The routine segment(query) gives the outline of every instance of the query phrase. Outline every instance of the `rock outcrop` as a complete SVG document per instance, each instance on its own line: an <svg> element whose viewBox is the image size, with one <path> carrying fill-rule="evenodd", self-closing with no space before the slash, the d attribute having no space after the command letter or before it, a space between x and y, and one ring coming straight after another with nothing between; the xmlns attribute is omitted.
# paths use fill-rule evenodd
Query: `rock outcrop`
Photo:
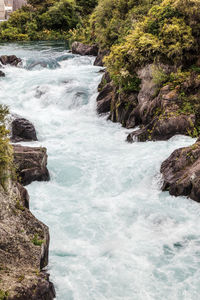
<svg viewBox="0 0 200 300"><path fill-rule="evenodd" d="M9 300L52 300L55 296L55 291L53 285L49 280L49 275L41 270L47 265L48 261L49 233L48 227L36 219L27 208L27 200L28 194L24 187L10 181L9 182L6 191L0 184L0 299Z"/></svg>
<svg viewBox="0 0 200 300"><path fill-rule="evenodd" d="M22 60L19 58L18 58L14 55L6 56L8 55L2 55L4 56L0 56L0 62L4 65L18 66L19 62L20 64Z"/></svg>
<svg viewBox="0 0 200 300"><path fill-rule="evenodd" d="M28 120L23 118L18 117L12 121L11 126L11 130L12 134L11 139L12 142L31 141L37 141L37 137L35 128L33 124L29 121Z"/></svg>
<svg viewBox="0 0 200 300"><path fill-rule="evenodd" d="M49 173L47 167L47 153L46 148L38 147L30 147L18 145L13 145L14 151L14 162L16 166L17 170L17 173L20 179L20 181L23 185L27 185L31 183L33 181L48 181L50 178Z"/></svg>
<svg viewBox="0 0 200 300"><path fill-rule="evenodd" d="M113 93L113 87L109 74L106 72L105 72L102 78L102 80L98 87L99 93L99 94L97 98L97 112L100 114L109 112L111 108L111 104Z"/></svg>
<svg viewBox="0 0 200 300"><path fill-rule="evenodd" d="M109 54L109 50L103 50L99 49L97 56L94 62L94 65L97 66L104 66L104 64L103 60L104 56L105 56Z"/></svg>
<svg viewBox="0 0 200 300"><path fill-rule="evenodd" d="M112 81L107 81L104 76L102 79L100 93L97 99L97 111L100 113L108 111L110 105L110 114L109 119L115 122L120 122L125 128L133 128L139 125L140 129L134 131L127 136L127 142L153 140L166 140L177 134L182 134L186 135L197 136L197 129L200 123L200 106L199 102L200 92L200 78L196 72L190 72L187 78L180 74L178 79L170 82L170 78L177 75L172 75L176 72L175 68L167 65L160 65L150 64L137 71L138 76L141 82L139 92L128 92L115 86ZM169 82L162 82L163 79L157 78L155 81L155 72L160 72L164 78L169 78Z"/></svg>
<svg viewBox="0 0 200 300"><path fill-rule="evenodd" d="M161 171L164 181L162 189L169 191L170 194L176 196L187 196L196 201L200 202L200 139L198 139L196 143L189 147L181 148L174 151L170 156L170 157L163 162L161 167Z"/></svg>
<svg viewBox="0 0 200 300"><path fill-rule="evenodd" d="M71 47L72 48L72 52L73 54L86 55L97 56L98 52L98 46L96 45L89 45L83 44L79 42L74 42Z"/></svg>

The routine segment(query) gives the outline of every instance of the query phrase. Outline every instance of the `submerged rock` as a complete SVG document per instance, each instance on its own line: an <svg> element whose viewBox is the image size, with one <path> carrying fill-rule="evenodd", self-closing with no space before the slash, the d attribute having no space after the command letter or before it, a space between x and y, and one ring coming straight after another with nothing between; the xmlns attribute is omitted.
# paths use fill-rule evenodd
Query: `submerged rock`
<svg viewBox="0 0 200 300"><path fill-rule="evenodd" d="M89 45L83 44L79 42L74 42L72 45L72 52L73 54L86 55L97 56L98 52L98 46L96 45Z"/></svg>
<svg viewBox="0 0 200 300"><path fill-rule="evenodd" d="M4 56L0 56L0 61L3 65L7 65L8 64L14 66L18 66L19 62L20 64L22 60L19 58L18 58L14 55L6 56L8 55L2 55Z"/></svg>
<svg viewBox="0 0 200 300"><path fill-rule="evenodd" d="M17 118L12 121L11 126L12 130L11 128L12 133L11 140L12 142L31 141L37 141L37 137L35 128L33 124L31 122L24 118L17 117Z"/></svg>
<svg viewBox="0 0 200 300"><path fill-rule="evenodd" d="M4 72L0 70L0 77L5 77L5 73Z"/></svg>
<svg viewBox="0 0 200 300"><path fill-rule="evenodd" d="M162 190L167 190L171 195L178 196L188 196L192 199L196 201L200 202L200 139L198 139L196 143L189 147L181 148L176 150L171 154L169 158L164 161L161 166L161 172L163 176L164 183L163 184Z"/></svg>
<svg viewBox="0 0 200 300"><path fill-rule="evenodd" d="M48 227L34 217L24 203L26 203L28 195L27 191L17 183L17 184L10 182L8 188L7 187L8 193L0 184L0 293L1 299L16 300L14 299L29 300L52 300L55 296L55 291L53 285L49 280L49 275L41 270L48 264L49 232Z"/></svg>
<svg viewBox="0 0 200 300"><path fill-rule="evenodd" d="M33 181L48 181L50 178L49 173L47 167L47 152L46 148L36 147L30 147L18 145L13 145L14 153L14 162L17 168L17 172L20 178L20 182L24 185L28 185L29 184Z"/></svg>

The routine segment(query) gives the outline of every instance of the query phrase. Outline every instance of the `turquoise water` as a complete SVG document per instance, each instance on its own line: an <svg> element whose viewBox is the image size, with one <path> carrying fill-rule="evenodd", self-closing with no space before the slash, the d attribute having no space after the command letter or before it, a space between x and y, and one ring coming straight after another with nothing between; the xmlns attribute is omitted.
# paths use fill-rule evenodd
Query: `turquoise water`
<svg viewBox="0 0 200 300"><path fill-rule="evenodd" d="M200 204L183 197L176 198L160 191L161 179L159 171L161 163L174 149L191 144L193 140L189 137L177 136L168 141L127 144L125 140L128 130L106 120L106 117L97 117L96 109L97 86L101 79L100 67L93 67L94 58L75 56L68 52L62 44L40 43L36 44L9 44L0 46L0 54L15 54L23 59L23 68L5 67L6 78L0 80L0 101L9 105L11 112L21 115L34 123L40 140L29 145L44 146L48 149L48 166L51 176L51 182L35 182L28 186L31 199L31 210L41 220L49 226L51 237L49 271L56 288L58 300L172 300L198 300L200 292Z"/></svg>

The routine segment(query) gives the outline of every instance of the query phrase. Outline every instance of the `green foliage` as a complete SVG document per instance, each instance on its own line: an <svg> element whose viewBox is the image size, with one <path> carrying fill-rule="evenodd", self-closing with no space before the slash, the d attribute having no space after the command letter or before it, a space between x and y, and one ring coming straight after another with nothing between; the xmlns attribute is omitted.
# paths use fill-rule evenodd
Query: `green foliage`
<svg viewBox="0 0 200 300"><path fill-rule="evenodd" d="M76 12L76 8L74 0L59 0L61 1L57 2L44 13L39 18L43 26L41 27L51 30L58 30L62 28L62 30L66 31L74 27L78 22L78 17Z"/></svg>
<svg viewBox="0 0 200 300"><path fill-rule="evenodd" d="M97 4L98 2L98 0L76 0L76 3L79 8L81 13L83 16L88 15L90 14Z"/></svg>
<svg viewBox="0 0 200 300"><path fill-rule="evenodd" d="M163 70L161 66L157 66L155 65L153 69L152 75L153 77L153 81L156 85L159 88L163 86L169 79L169 75Z"/></svg>
<svg viewBox="0 0 200 300"><path fill-rule="evenodd" d="M137 20L141 18L142 15L146 13L153 3L159 2L160 1L138 0L100 0L91 18L91 29L95 29L95 36L96 40L102 48L108 48L119 41L124 39L122 38L134 27Z"/></svg>
<svg viewBox="0 0 200 300"><path fill-rule="evenodd" d="M112 78L117 78L116 82L119 86L125 79L129 78L134 80L136 70L147 63L157 62L161 62L178 66L183 65L187 65L196 59L198 54L199 45L197 38L193 33L193 25L190 21L190 14L194 13L195 3L198 3L199 8L199 0L184 0L184 9L182 6L182 2L178 1L164 0L161 4L152 6L145 17L137 22L134 27L126 37L124 41L119 44L112 46L110 55L105 58L105 63L110 73ZM193 10L190 6L190 3L194 3ZM161 77L161 81L167 79Z"/></svg>
<svg viewBox="0 0 200 300"><path fill-rule="evenodd" d="M39 239L38 234L35 234L32 240L32 243L36 246L41 246L44 242L44 240Z"/></svg>
<svg viewBox="0 0 200 300"><path fill-rule="evenodd" d="M68 31L76 26L80 20L80 8L78 8L75 0L58 0L60 1L52 0L39 1L37 0L29 0L29 6L25 6L11 14L9 20L0 24L0 40L3 41L35 40L65 39L67 31Z"/></svg>
<svg viewBox="0 0 200 300"><path fill-rule="evenodd" d="M16 207L16 209L23 211L25 210L24 206L21 204L19 199L17 199L15 207Z"/></svg>
<svg viewBox="0 0 200 300"><path fill-rule="evenodd" d="M6 182L9 177L10 177L11 173L12 164L13 160L13 153L12 148L9 142L8 133L9 133L5 126L6 118L6 117L8 113L8 108L2 105L0 105L0 182L3 187L6 188Z"/></svg>
<svg viewBox="0 0 200 300"><path fill-rule="evenodd" d="M9 295L10 294L6 291L4 291L0 289L0 300L7 300Z"/></svg>

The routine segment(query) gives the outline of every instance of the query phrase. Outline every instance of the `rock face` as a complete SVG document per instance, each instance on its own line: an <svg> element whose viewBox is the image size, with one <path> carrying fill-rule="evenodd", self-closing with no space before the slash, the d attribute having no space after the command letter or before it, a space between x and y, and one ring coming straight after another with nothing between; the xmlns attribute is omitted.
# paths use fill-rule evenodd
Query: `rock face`
<svg viewBox="0 0 200 300"><path fill-rule="evenodd" d="M46 148L32 147L26 147L19 145L15 145L13 146L14 150L14 162L17 168L17 172L23 185L27 185L31 183L33 181L48 181L50 178L49 173L47 167L47 157Z"/></svg>
<svg viewBox="0 0 200 300"><path fill-rule="evenodd" d="M27 120L23 118L15 118L17 119L13 120L11 125L12 129L12 133L11 140L12 142L31 141L37 141L37 138L36 131L32 123Z"/></svg>
<svg viewBox="0 0 200 300"><path fill-rule="evenodd" d="M28 209L26 204L28 195L27 190L18 184L9 181L7 188L8 192L0 185L0 293L1 299L14 300L52 300L55 296L55 291L53 285L49 280L49 275L41 270L47 265L48 261L49 234L48 227L34 217Z"/></svg>
<svg viewBox="0 0 200 300"><path fill-rule="evenodd" d="M109 76L108 72L105 72L102 78L102 80L98 87L99 94L97 98L97 110L98 114L106 113L110 111L111 107L111 103L113 94L113 86L111 82L110 76Z"/></svg>
<svg viewBox="0 0 200 300"><path fill-rule="evenodd" d="M79 42L74 42L72 45L72 52L73 54L86 55L97 56L98 52L98 46L96 45L91 45L93 46L83 44Z"/></svg>
<svg viewBox="0 0 200 300"><path fill-rule="evenodd" d="M155 72L162 70L161 74L169 79L171 73L176 72L175 68L167 65L161 65L150 64L137 71L137 75L141 81L139 92L126 92L122 90L119 93L119 88L115 87L111 81L107 82L104 77L102 78L100 94L97 99L97 111L100 113L108 111L110 105L110 114L109 119L115 122L120 122L125 128L133 128L139 125L140 129L129 134L127 138L127 142L153 140L166 140L177 134L191 135L196 136L196 128L199 128L200 118L200 106L199 102L200 92L200 78L198 74L192 73L186 78L179 83L173 82L168 82L164 83L158 77L155 81Z"/></svg>
<svg viewBox="0 0 200 300"><path fill-rule="evenodd" d="M196 201L200 202L200 139L198 139L196 143L189 147L181 148L174 151L170 156L170 157L163 162L161 168L161 172L163 176L164 181L162 189L164 190L168 190L171 195L178 196L182 195L184 196L188 196L192 199Z"/></svg>
<svg viewBox="0 0 200 300"><path fill-rule="evenodd" d="M104 66L103 60L104 56L108 55L109 53L109 51L107 50L99 50L96 58L94 64L96 66Z"/></svg>
<svg viewBox="0 0 200 300"><path fill-rule="evenodd" d="M18 66L19 63L21 63L21 59L16 57L15 55L9 55L11 56L4 55L2 56L0 56L0 61L3 65L7 65L8 64L14 66Z"/></svg>

